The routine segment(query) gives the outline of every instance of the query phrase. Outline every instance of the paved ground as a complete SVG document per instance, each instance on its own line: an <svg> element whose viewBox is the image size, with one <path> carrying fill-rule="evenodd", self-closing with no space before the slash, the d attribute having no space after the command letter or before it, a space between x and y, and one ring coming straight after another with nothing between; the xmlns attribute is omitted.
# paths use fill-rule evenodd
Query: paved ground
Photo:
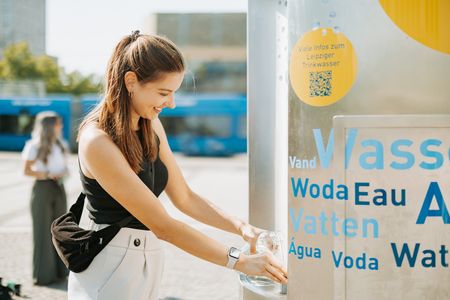
<svg viewBox="0 0 450 300"><path fill-rule="evenodd" d="M19 153L7 152L0 152L0 275L3 279L4 284L10 281L22 284L22 292L23 298L34 299L66 299L67 281L45 287L32 286L31 269L32 243L31 232L31 219L29 211L29 198L33 179L22 176L21 171L22 165ZM161 299L170 300L180 299L187 300L231 300L240 298L240 287L235 272L203 261L194 257L171 245L166 243L166 262L161 294ZM225 210L243 219L247 219L248 211L248 184L247 157L242 155L229 158L189 158L182 156L176 157L190 186L201 195L212 201ZM243 242L239 237L217 230L197 222L177 211L163 193L160 198L171 215L185 222L227 245L243 246ZM79 181L76 156L70 156L71 177L66 181L66 189L69 205L74 202L81 188ZM82 224L87 221L83 217Z"/></svg>

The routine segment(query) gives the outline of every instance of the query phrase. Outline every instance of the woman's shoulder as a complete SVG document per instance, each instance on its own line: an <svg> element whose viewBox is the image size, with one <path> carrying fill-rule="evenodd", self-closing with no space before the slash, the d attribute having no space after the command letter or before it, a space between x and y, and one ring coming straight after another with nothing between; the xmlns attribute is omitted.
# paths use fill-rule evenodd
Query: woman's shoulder
<svg viewBox="0 0 450 300"><path fill-rule="evenodd" d="M83 152L88 149L93 148L97 148L106 147L106 148L114 146L114 144L108 134L102 129L98 127L96 123L92 123L85 126L80 133L79 140L79 151Z"/></svg>
<svg viewBox="0 0 450 300"><path fill-rule="evenodd" d="M36 151L39 147L40 146L40 142L39 140L35 138L28 139L25 143L22 151Z"/></svg>
<svg viewBox="0 0 450 300"><path fill-rule="evenodd" d="M22 159L27 160L33 160L36 158L38 149L39 147L39 141L36 139L30 139L26 141L21 153L21 155Z"/></svg>
<svg viewBox="0 0 450 300"><path fill-rule="evenodd" d="M91 124L86 124L80 131L80 140L85 139L90 139L101 136L106 135L107 137L107 133L102 129L98 126L98 123L89 123Z"/></svg>
<svg viewBox="0 0 450 300"><path fill-rule="evenodd" d="M35 138L32 138L28 139L25 143L25 145L32 146L38 146L39 144L39 139Z"/></svg>
<svg viewBox="0 0 450 300"><path fill-rule="evenodd" d="M101 169L107 169L106 165L118 165L123 158L119 149L106 132L94 124L88 124L80 132L78 144L78 155L80 162L82 172L87 178L95 179L91 170L100 163L102 165Z"/></svg>

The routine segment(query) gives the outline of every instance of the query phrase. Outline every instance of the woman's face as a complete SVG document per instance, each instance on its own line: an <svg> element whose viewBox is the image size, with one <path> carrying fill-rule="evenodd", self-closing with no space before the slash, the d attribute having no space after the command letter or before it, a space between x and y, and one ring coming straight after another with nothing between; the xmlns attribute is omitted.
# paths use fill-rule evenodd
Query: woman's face
<svg viewBox="0 0 450 300"><path fill-rule="evenodd" d="M160 112L166 107L173 108L175 107L174 97L174 93L178 90L182 83L184 75L184 72L176 72L172 73L168 73L159 80L142 84L136 81L131 87L132 95L132 108L135 114L143 118L151 120L157 118Z"/></svg>

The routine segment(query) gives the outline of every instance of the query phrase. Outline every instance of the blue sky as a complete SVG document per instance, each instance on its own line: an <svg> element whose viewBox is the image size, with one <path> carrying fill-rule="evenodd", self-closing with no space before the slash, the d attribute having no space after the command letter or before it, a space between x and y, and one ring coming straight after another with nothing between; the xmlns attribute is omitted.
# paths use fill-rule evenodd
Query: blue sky
<svg viewBox="0 0 450 300"><path fill-rule="evenodd" d="M84 74L94 73L99 75L103 75L108 60L116 43L125 35L136 29L142 29L146 17L155 12L245 12L247 8L247 0L125 0L47 0L47 38L46 43L47 53L58 58L60 64L68 71L78 70Z"/></svg>

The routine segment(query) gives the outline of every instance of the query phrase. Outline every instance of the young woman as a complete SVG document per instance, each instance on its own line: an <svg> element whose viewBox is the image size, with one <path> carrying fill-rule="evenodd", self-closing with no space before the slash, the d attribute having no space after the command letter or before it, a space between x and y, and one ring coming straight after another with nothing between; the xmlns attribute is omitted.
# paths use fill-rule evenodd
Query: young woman
<svg viewBox="0 0 450 300"><path fill-rule="evenodd" d="M164 108L175 108L174 93L182 83L185 67L181 53L171 41L158 36L142 35L135 31L132 35L124 37L117 45L109 62L106 74L106 92L103 100L82 122L78 135L80 172L81 180L88 199L87 206L92 223L90 228L99 229L124 219L131 214L136 218L119 232L114 238L95 258L88 269L80 273L69 273L69 299L157 299L164 261L160 239L166 241L202 259L252 275L262 275L283 283L287 281L286 271L271 254L244 255L234 248L227 247L168 215L158 197L164 190L176 207L186 214L202 222L239 235L255 247L257 236L263 231L227 214L191 190L185 181L167 141L166 134L158 116Z"/></svg>
<svg viewBox="0 0 450 300"><path fill-rule="evenodd" d="M35 177L31 195L31 210L33 225L33 240L34 244L33 259L33 275L34 283L38 285L46 285L66 277L68 273L53 247L51 238L50 227L53 220L67 211L66 195L62 178L68 174L68 171L65 157L68 152L68 148L67 143L61 138L62 122L60 117L55 113L51 111L47 111L37 114L31 140L27 141L22 152L22 158L24 161L24 175Z"/></svg>

